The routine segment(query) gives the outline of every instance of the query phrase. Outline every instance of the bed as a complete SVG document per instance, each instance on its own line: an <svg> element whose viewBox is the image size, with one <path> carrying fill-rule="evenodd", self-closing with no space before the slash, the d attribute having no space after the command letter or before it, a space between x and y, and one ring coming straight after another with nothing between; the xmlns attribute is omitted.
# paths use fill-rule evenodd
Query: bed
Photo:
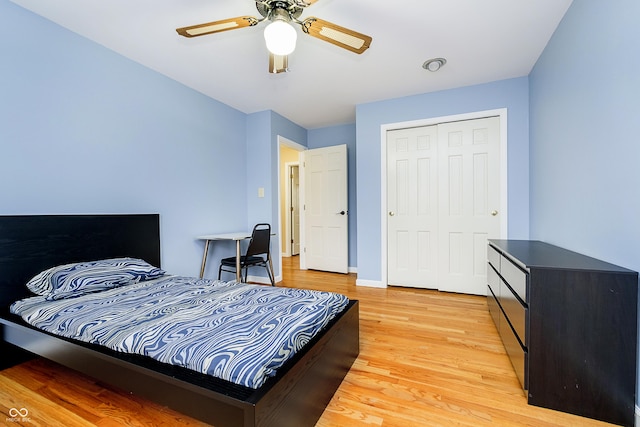
<svg viewBox="0 0 640 427"><path fill-rule="evenodd" d="M125 390L150 399L216 426L311 426L315 424L359 353L359 337L358 302L353 300L298 352L259 387L253 388L184 368L159 362L144 356L124 353L40 331L10 312L8 308L14 301L31 296L25 284L31 277L52 266L81 261L125 257L138 258L160 268L159 216L155 214L133 215L58 215L0 216L0 321L4 366L24 360L33 354L42 356Z"/></svg>

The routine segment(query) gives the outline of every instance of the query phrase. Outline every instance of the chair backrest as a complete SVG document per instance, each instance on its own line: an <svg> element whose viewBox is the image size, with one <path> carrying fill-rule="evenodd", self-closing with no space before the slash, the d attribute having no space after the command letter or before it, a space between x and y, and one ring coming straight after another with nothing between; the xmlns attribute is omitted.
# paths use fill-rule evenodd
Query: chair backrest
<svg viewBox="0 0 640 427"><path fill-rule="evenodd" d="M269 256L271 229L270 224L264 223L259 223L261 224L256 224L252 232L252 236L247 249L246 256L251 256L263 254L267 254Z"/></svg>

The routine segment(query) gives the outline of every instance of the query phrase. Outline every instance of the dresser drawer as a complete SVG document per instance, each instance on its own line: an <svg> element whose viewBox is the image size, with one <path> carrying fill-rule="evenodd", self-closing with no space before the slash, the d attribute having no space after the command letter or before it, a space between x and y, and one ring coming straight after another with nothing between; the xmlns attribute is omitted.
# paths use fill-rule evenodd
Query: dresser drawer
<svg viewBox="0 0 640 427"><path fill-rule="evenodd" d="M505 281L513 290L523 302L527 302L526 288L527 284L527 274L505 257L501 255L501 264L500 272Z"/></svg>
<svg viewBox="0 0 640 427"><path fill-rule="evenodd" d="M510 289L503 284L500 289L500 296L498 300L519 340L522 346L526 347L528 342L526 332L527 309L511 291Z"/></svg>
<svg viewBox="0 0 640 427"><path fill-rule="evenodd" d="M488 245L487 256L488 262L493 265L497 272L500 272L501 268L501 256L499 252L494 248L490 245Z"/></svg>
<svg viewBox="0 0 640 427"><path fill-rule="evenodd" d="M521 384L524 389L528 389L526 365L527 361L527 354L518 341L502 312L500 310L499 329L501 338L506 351L511 361L512 365Z"/></svg>
<svg viewBox="0 0 640 427"><path fill-rule="evenodd" d="M487 291L487 302L490 313L498 332L500 328L499 324L500 320L501 310L498 304L497 299L491 286L489 284Z"/></svg>
<svg viewBox="0 0 640 427"><path fill-rule="evenodd" d="M498 274L491 264L487 264L487 283L491 288L497 299L500 294L501 280Z"/></svg>

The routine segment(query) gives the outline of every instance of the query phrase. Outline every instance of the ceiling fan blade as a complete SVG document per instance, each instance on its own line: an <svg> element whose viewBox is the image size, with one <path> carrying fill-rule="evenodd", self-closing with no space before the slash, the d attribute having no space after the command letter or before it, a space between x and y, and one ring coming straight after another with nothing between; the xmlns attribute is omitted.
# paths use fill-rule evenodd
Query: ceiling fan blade
<svg viewBox="0 0 640 427"><path fill-rule="evenodd" d="M304 32L312 36L328 42L358 54L363 53L370 46L372 39L371 37L315 17L309 17L301 23Z"/></svg>
<svg viewBox="0 0 640 427"><path fill-rule="evenodd" d="M288 55L276 55L270 52L269 57L269 72L274 74L281 73L289 71L288 64Z"/></svg>
<svg viewBox="0 0 640 427"><path fill-rule="evenodd" d="M179 34L185 37L195 37L230 30L257 25L260 21L254 17L246 16L241 16L234 18L210 22L176 29Z"/></svg>

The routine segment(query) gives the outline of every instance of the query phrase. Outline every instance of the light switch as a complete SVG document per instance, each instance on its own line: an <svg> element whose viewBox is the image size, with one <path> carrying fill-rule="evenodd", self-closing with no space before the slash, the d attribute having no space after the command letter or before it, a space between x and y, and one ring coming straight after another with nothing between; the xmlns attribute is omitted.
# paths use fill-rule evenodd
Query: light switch
<svg viewBox="0 0 640 427"><path fill-rule="evenodd" d="M258 196L259 198L263 198L264 196L264 189L265 188L262 187L258 188Z"/></svg>

